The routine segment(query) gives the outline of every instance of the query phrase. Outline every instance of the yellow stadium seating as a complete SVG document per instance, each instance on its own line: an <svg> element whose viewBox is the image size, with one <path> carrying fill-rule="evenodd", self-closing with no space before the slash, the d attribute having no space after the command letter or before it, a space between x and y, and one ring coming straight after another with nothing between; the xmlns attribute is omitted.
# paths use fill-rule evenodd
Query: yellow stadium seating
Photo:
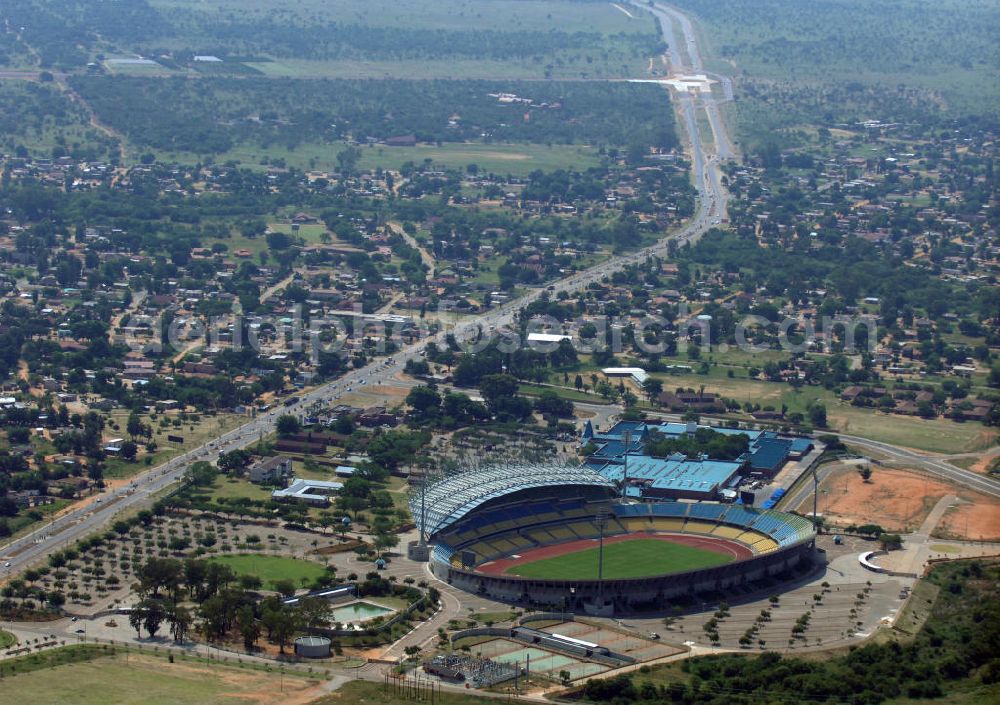
<svg viewBox="0 0 1000 705"><path fill-rule="evenodd" d="M752 548L759 553L768 553L777 549L779 545L776 541L770 538L763 538L752 544Z"/></svg>
<svg viewBox="0 0 1000 705"><path fill-rule="evenodd" d="M653 517L651 523L652 528L661 531L674 531L678 532L683 530L685 520L682 518L675 518Z"/></svg>
<svg viewBox="0 0 1000 705"><path fill-rule="evenodd" d="M578 538L571 530L564 526L557 527L548 529L549 533L559 541L564 541Z"/></svg>
<svg viewBox="0 0 1000 705"><path fill-rule="evenodd" d="M743 529L719 524L713 531L713 535L730 539L735 539L739 536L744 533Z"/></svg>
<svg viewBox="0 0 1000 705"><path fill-rule="evenodd" d="M598 528L591 522L574 522L566 526L577 536L581 538L588 538L596 536L600 533Z"/></svg>
<svg viewBox="0 0 1000 705"><path fill-rule="evenodd" d="M645 518L627 518L620 521L624 524L628 531L633 532L646 531L652 529L653 525L649 519Z"/></svg>
<svg viewBox="0 0 1000 705"><path fill-rule="evenodd" d="M684 531L689 533L702 534L710 534L717 525L715 522L710 522L694 520L689 519L684 526Z"/></svg>

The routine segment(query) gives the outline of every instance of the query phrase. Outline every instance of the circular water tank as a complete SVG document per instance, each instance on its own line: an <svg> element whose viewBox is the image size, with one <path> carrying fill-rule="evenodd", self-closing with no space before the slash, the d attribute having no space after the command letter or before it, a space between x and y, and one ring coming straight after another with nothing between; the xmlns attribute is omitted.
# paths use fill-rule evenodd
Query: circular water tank
<svg viewBox="0 0 1000 705"><path fill-rule="evenodd" d="M314 636L304 636L294 639L294 651L297 656L308 658L326 658L330 657L331 651L331 641L328 637Z"/></svg>

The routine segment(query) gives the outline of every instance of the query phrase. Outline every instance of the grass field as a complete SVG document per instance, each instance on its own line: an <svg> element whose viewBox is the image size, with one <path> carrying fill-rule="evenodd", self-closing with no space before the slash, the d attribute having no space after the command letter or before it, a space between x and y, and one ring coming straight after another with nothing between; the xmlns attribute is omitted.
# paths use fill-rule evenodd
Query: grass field
<svg viewBox="0 0 1000 705"><path fill-rule="evenodd" d="M536 170L576 169L581 170L600 165L600 157L596 147L585 145L548 145L521 143L443 143L439 145L425 144L408 147L390 147L375 145L361 149L359 167L368 170L379 168L397 170L406 162L423 163L428 159L440 167L463 169L470 164L476 164L482 171L506 175L525 176ZM238 161L244 167L257 170L264 169L275 160L281 160L285 165L305 170L334 171L338 170L337 155L348 146L342 142L309 142L292 149L275 143L264 148L254 144L241 144L215 157L215 162ZM169 161L192 163L198 160L198 155L184 152L160 152L159 156Z"/></svg>
<svg viewBox="0 0 1000 705"><path fill-rule="evenodd" d="M519 387L519 393L530 396L540 396L543 392L550 391L554 391L560 398L567 399L574 402L579 402L589 404L609 404L608 400L596 394L591 394L581 391L560 386L553 387L528 384L521 384Z"/></svg>
<svg viewBox="0 0 1000 705"><path fill-rule="evenodd" d="M407 705L415 700L407 695L404 689L385 689L382 684L360 681L352 681L345 684L335 692L319 700L315 701L309 705L344 705L350 703L365 703L369 705ZM435 694L434 701L437 705L491 705L511 702L510 696L499 696L495 698L485 697L480 691L469 694L443 691Z"/></svg>
<svg viewBox="0 0 1000 705"><path fill-rule="evenodd" d="M840 0L818 0L807 5L789 0L679 0L675 4L692 14L698 28L702 52L714 58L709 67L733 73L731 61L748 76L782 81L831 83L853 81L891 86L902 84L939 91L954 108L976 112L995 106L999 84L995 81L996 63L994 30L1000 10L995 2L969 2L965 0L944 0L931 4L910 0L887 3L874 0L851 0L849 12ZM952 37L963 37L961 42L950 41Z"/></svg>
<svg viewBox="0 0 1000 705"><path fill-rule="evenodd" d="M281 58L276 60L263 62L248 62L244 65L270 78L315 79L323 78L402 79L537 79L546 76L537 62L530 58L501 61L471 58L445 59L425 59L409 61L396 61L388 59L358 60L345 59L324 61L292 58ZM621 57L615 62L588 63L584 52L566 52L559 54L560 62L551 64L553 68L546 77L558 79L644 77L645 61L643 57Z"/></svg>
<svg viewBox="0 0 1000 705"><path fill-rule="evenodd" d="M287 579L293 581L297 585L308 584L325 573L325 567L319 564L309 561L286 557L257 554L237 554L210 558L210 561L230 566L237 574L257 576L265 586L273 586L273 582Z"/></svg>
<svg viewBox="0 0 1000 705"><path fill-rule="evenodd" d="M223 705L259 703L303 703L321 695L317 681L286 673L281 677L276 673L212 666L190 662L167 663L166 659L132 654L127 658L121 654L83 663L73 663L6 677L3 681L1 700L6 703L32 703L86 705L104 705L109 702L118 705L167 705L187 703L202 705Z"/></svg>
<svg viewBox="0 0 1000 705"><path fill-rule="evenodd" d="M655 539L636 539L605 545L604 550L604 562L603 577L607 579L620 579L649 576L671 572L706 568L724 564L733 560L729 556L685 545L671 543ZM550 579L596 579L598 567L598 548L591 548L577 552L527 563L513 567L508 572L519 576Z"/></svg>
<svg viewBox="0 0 1000 705"><path fill-rule="evenodd" d="M150 466L155 467L184 452L218 437L246 420L244 416L232 414L218 414L216 415L202 415L195 419L190 419L179 426L162 426L148 416L142 414L142 422L153 425L153 439L159 447L151 456ZM145 455L141 455L137 461L130 462L120 458L110 457L105 464L104 477L110 479L128 478L149 468L145 463ZM110 427L105 433L107 437L114 436L124 437L129 414L128 410L115 410L108 415L108 423ZM177 444L167 440L167 435L178 435L184 438L184 444Z"/></svg>
<svg viewBox="0 0 1000 705"><path fill-rule="evenodd" d="M777 353L765 352L756 362L746 353L737 351L724 354L712 353L707 374L655 375L667 390L683 387L697 389L703 385L706 391L732 398L741 403L754 402L777 409L785 405L789 414L796 412L804 413L811 402L818 401L826 406L830 429L879 441L930 452L949 453L967 452L989 448L997 443L997 431L977 423L958 423L943 417L930 419L882 413L871 408L855 407L841 400L833 390L810 386L797 390L788 385L747 378L747 366L761 365L769 359L776 359ZM685 364L697 369L700 362L679 357L662 359L665 364ZM589 383L589 375L584 374L585 381ZM728 376L729 371L734 373L733 377Z"/></svg>
<svg viewBox="0 0 1000 705"><path fill-rule="evenodd" d="M625 13L609 3L565 0L442 0L432 3L421 0L339 0L333 3L316 0L304 0L291 4L274 0L153 0L152 5L175 21L174 32L155 38L155 47L193 50L209 46L219 55L242 55L244 65L273 77L308 78L337 76L366 77L456 78L477 77L503 78L552 76L575 77L642 75L646 59L636 51L655 37L655 25L650 14L633 6ZM325 35L308 32L323 27L329 32L348 31L352 40L375 31L382 41L365 41L353 52L330 52L324 45ZM538 41L525 52L507 51L511 38L525 32L559 36L561 41ZM236 16L244 29L240 41L233 41L230 26ZM301 44L292 50L284 44L290 32L301 37ZM425 47L422 51L410 51L409 43ZM438 44L427 44L428 37L437 37ZM588 34L586 44L576 33ZM152 49L139 44L133 50ZM227 70L226 65L211 70Z"/></svg>
<svg viewBox="0 0 1000 705"><path fill-rule="evenodd" d="M16 637L12 634L8 632L0 630L0 649L6 649L18 642Z"/></svg>
<svg viewBox="0 0 1000 705"><path fill-rule="evenodd" d="M632 8L630 17L606 3L580 3L561 0L439 0L431 4L423 0L340 0L334 3L323 0L301 0L293 5L275 0L214 0L210 4L199 0L152 0L151 5L166 12L207 11L223 16L235 12L253 17L266 15L278 8L294 22L325 22L420 29L460 29L479 28L494 31L514 31L528 29L547 31L619 33L644 33L652 31L652 22L647 14Z"/></svg>

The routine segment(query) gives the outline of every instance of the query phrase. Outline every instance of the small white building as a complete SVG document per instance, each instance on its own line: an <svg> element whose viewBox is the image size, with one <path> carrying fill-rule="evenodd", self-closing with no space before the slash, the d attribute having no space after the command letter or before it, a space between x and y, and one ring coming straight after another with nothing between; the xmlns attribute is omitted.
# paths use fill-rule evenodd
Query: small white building
<svg viewBox="0 0 1000 705"><path fill-rule="evenodd" d="M293 479L286 488L272 491L272 498L279 501L294 501L307 503L316 506L328 506L330 502L330 497L334 495L343 487L343 483L335 482L299 479Z"/></svg>
<svg viewBox="0 0 1000 705"><path fill-rule="evenodd" d="M634 367L611 367L602 369L602 373L609 378L614 377L626 377L630 378L638 384L644 383L648 378L648 374L642 368Z"/></svg>

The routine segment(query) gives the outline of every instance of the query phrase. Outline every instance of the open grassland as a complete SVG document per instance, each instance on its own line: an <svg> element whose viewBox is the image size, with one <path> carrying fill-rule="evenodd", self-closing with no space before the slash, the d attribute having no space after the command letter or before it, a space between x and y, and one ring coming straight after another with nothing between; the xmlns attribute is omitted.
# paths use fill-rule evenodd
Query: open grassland
<svg viewBox="0 0 1000 705"><path fill-rule="evenodd" d="M442 2L342 0L333 4L314 0L291 4L274 0L223 0L209 4L190 0L154 0L151 4L160 25L156 38L136 37L129 46L137 51L165 48L180 52L206 53L207 46L222 62L188 64L189 69L217 74L254 72L283 77L411 77L416 78L602 76L640 75L657 42L655 25L649 13L633 7L626 13L607 3L554 0L446 0Z"/></svg>
<svg viewBox="0 0 1000 705"><path fill-rule="evenodd" d="M587 404L608 404L609 402L599 395L593 394L563 386L545 386L530 384L520 384L518 393L530 396L539 396L545 392L555 392L560 398Z"/></svg>
<svg viewBox="0 0 1000 705"><path fill-rule="evenodd" d="M756 78L807 83L861 82L891 87L901 84L922 88L943 95L952 107L973 112L994 111L1000 92L995 76L1000 67L995 49L995 28L1000 20L1000 6L989 0L945 0L932 4L911 0L886 3L875 0L818 0L807 5L791 0L678 0L677 6L693 13L701 26L706 53L719 59L711 67L732 72L734 67Z"/></svg>
<svg viewBox="0 0 1000 705"><path fill-rule="evenodd" d="M11 537L15 539L31 532L41 523L49 520L53 516L71 504L71 500L61 499L56 499L50 503L34 507L26 511L20 512L18 516L10 518L7 523L12 532Z"/></svg>
<svg viewBox="0 0 1000 705"><path fill-rule="evenodd" d="M293 558L260 554L236 554L216 557L209 559L213 562L229 566L239 575L250 575L258 577L265 586L273 586L274 582L282 580L290 580L297 585L305 585L322 576L325 572L324 566L310 561Z"/></svg>
<svg viewBox="0 0 1000 705"><path fill-rule="evenodd" d="M345 684L335 692L316 701L310 705L344 705L363 702L367 705L407 705L414 702L413 695L406 692L403 688L395 689L391 688L387 689L380 683L352 681ZM434 702L438 705L494 705L510 702L509 696L504 696L503 699L486 697L480 692L469 694L444 691L434 693ZM430 699L429 693L424 695L425 701Z"/></svg>
<svg viewBox="0 0 1000 705"><path fill-rule="evenodd" d="M264 78L207 78L196 81L174 81L108 76L73 76L70 81L103 122L126 137L132 153L152 152L159 160L186 163L211 158L215 163L237 161L248 167L284 166L310 170L339 171L342 167L337 158L350 143L373 144L360 150L358 166L396 168L407 162L430 162L462 168L473 162L483 171L524 174L540 169L573 168L582 170L599 164L601 147L643 143L666 150L677 144L676 130L666 94L659 87L629 83L473 81L347 80L277 81ZM405 134L420 138L418 146L389 148L377 142ZM498 94L512 92L531 104L500 101Z"/></svg>
<svg viewBox="0 0 1000 705"><path fill-rule="evenodd" d="M585 52L570 54L544 73L539 70L538 62L532 59L513 59L501 62L474 58L460 59L425 59L418 61L373 60L367 61L350 59L318 61L305 59L283 58L271 61L249 62L242 65L266 77L309 79L329 78L400 79L533 79L543 77L557 79L643 77L647 60L642 57L621 57L616 63L594 64L587 62Z"/></svg>
<svg viewBox="0 0 1000 705"><path fill-rule="evenodd" d="M47 157L69 155L94 159L112 154L108 139L90 125L85 112L53 84L21 80L0 81L0 151L11 154L22 148L35 155Z"/></svg>
<svg viewBox="0 0 1000 705"><path fill-rule="evenodd" d="M224 16L234 12L252 17L267 16L277 9L291 22L314 23L330 22L415 29L455 29L482 28L497 31L514 31L528 29L544 31L589 32L596 31L606 34L650 32L651 18L645 13L629 7L632 18L607 3L584 3L555 0L439 0L430 4L424 0L341 0L332 3L325 0L300 0L293 5L279 0L214 0L210 5L212 12ZM204 10L207 4L201 0L151 0L155 8L172 13Z"/></svg>
<svg viewBox="0 0 1000 705"><path fill-rule="evenodd" d="M751 363L752 358L743 359L748 353L736 352L723 355L714 353L706 374L690 373L655 376L662 380L664 390L672 391L676 388L691 388L696 390L703 386L705 391L734 399L742 404L752 402L778 411L784 405L788 414L805 413L811 402L823 403L827 410L829 429L914 449L940 453L956 453L983 450L997 444L997 430L972 422L958 423L942 417L928 419L884 413L871 408L857 407L840 400L835 392L818 386L807 386L797 390L786 384L748 378L746 365ZM679 358L674 360L664 359L665 364L687 365L697 370L701 361ZM772 353L763 353L756 363L760 367ZM585 374L585 383L591 381Z"/></svg>
<svg viewBox="0 0 1000 705"><path fill-rule="evenodd" d="M519 143L443 143L439 145L421 144L410 147L391 147L376 145L362 148L358 167L367 170L381 169L397 170L406 163L422 164L428 161L439 167L463 169L471 164L477 165L480 172L490 172L502 175L525 176L536 170L549 171L560 169L585 170L599 165L601 160L597 148L587 145L550 145ZM348 146L342 142L310 142L291 148L278 144L270 144L266 147L251 143L242 143L215 157L215 161L222 163L233 161L246 168L262 170L276 164L311 171L334 172L338 170L337 156ZM162 152L159 156L167 161L187 163L198 161L198 155L185 152Z"/></svg>
<svg viewBox="0 0 1000 705"><path fill-rule="evenodd" d="M603 577L610 580L648 576L678 571L692 570L720 565L730 562L732 558L722 554L693 547L654 539L633 539L604 546ZM598 571L598 547L531 562L513 567L507 572L525 577L551 579L596 579Z"/></svg>
<svg viewBox="0 0 1000 705"><path fill-rule="evenodd" d="M213 416L203 415L181 422L180 426L174 426L172 421L177 417L170 415L165 415L172 423L163 426L156 420L143 416L142 421L153 426L153 439L158 447L152 454L140 454L136 461L131 462L120 458L110 457L106 462L104 476L109 479L128 478L152 466L157 466L182 453L217 438L246 420L243 416L232 414L218 414ZM109 414L109 427L105 432L106 436L125 437L129 412L125 410L115 410ZM167 435L175 435L184 438L184 442L179 444L168 440ZM145 457L152 458L147 465ZM114 430L113 425L119 428Z"/></svg>
<svg viewBox="0 0 1000 705"><path fill-rule="evenodd" d="M199 495L203 494L215 501L222 499L228 500L233 499L242 499L268 501L271 497L271 489L251 483L244 479L230 478L220 474L216 479L208 492L198 491Z"/></svg>
<svg viewBox="0 0 1000 705"><path fill-rule="evenodd" d="M321 695L322 690L316 681L285 673L281 678L277 673L211 666L190 662L168 663L166 659L134 654L130 655L118 654L87 662L66 664L11 676L8 669L2 689L4 703L44 703L48 705L107 705L165 705L195 703L199 705L250 705L272 703L304 704Z"/></svg>

